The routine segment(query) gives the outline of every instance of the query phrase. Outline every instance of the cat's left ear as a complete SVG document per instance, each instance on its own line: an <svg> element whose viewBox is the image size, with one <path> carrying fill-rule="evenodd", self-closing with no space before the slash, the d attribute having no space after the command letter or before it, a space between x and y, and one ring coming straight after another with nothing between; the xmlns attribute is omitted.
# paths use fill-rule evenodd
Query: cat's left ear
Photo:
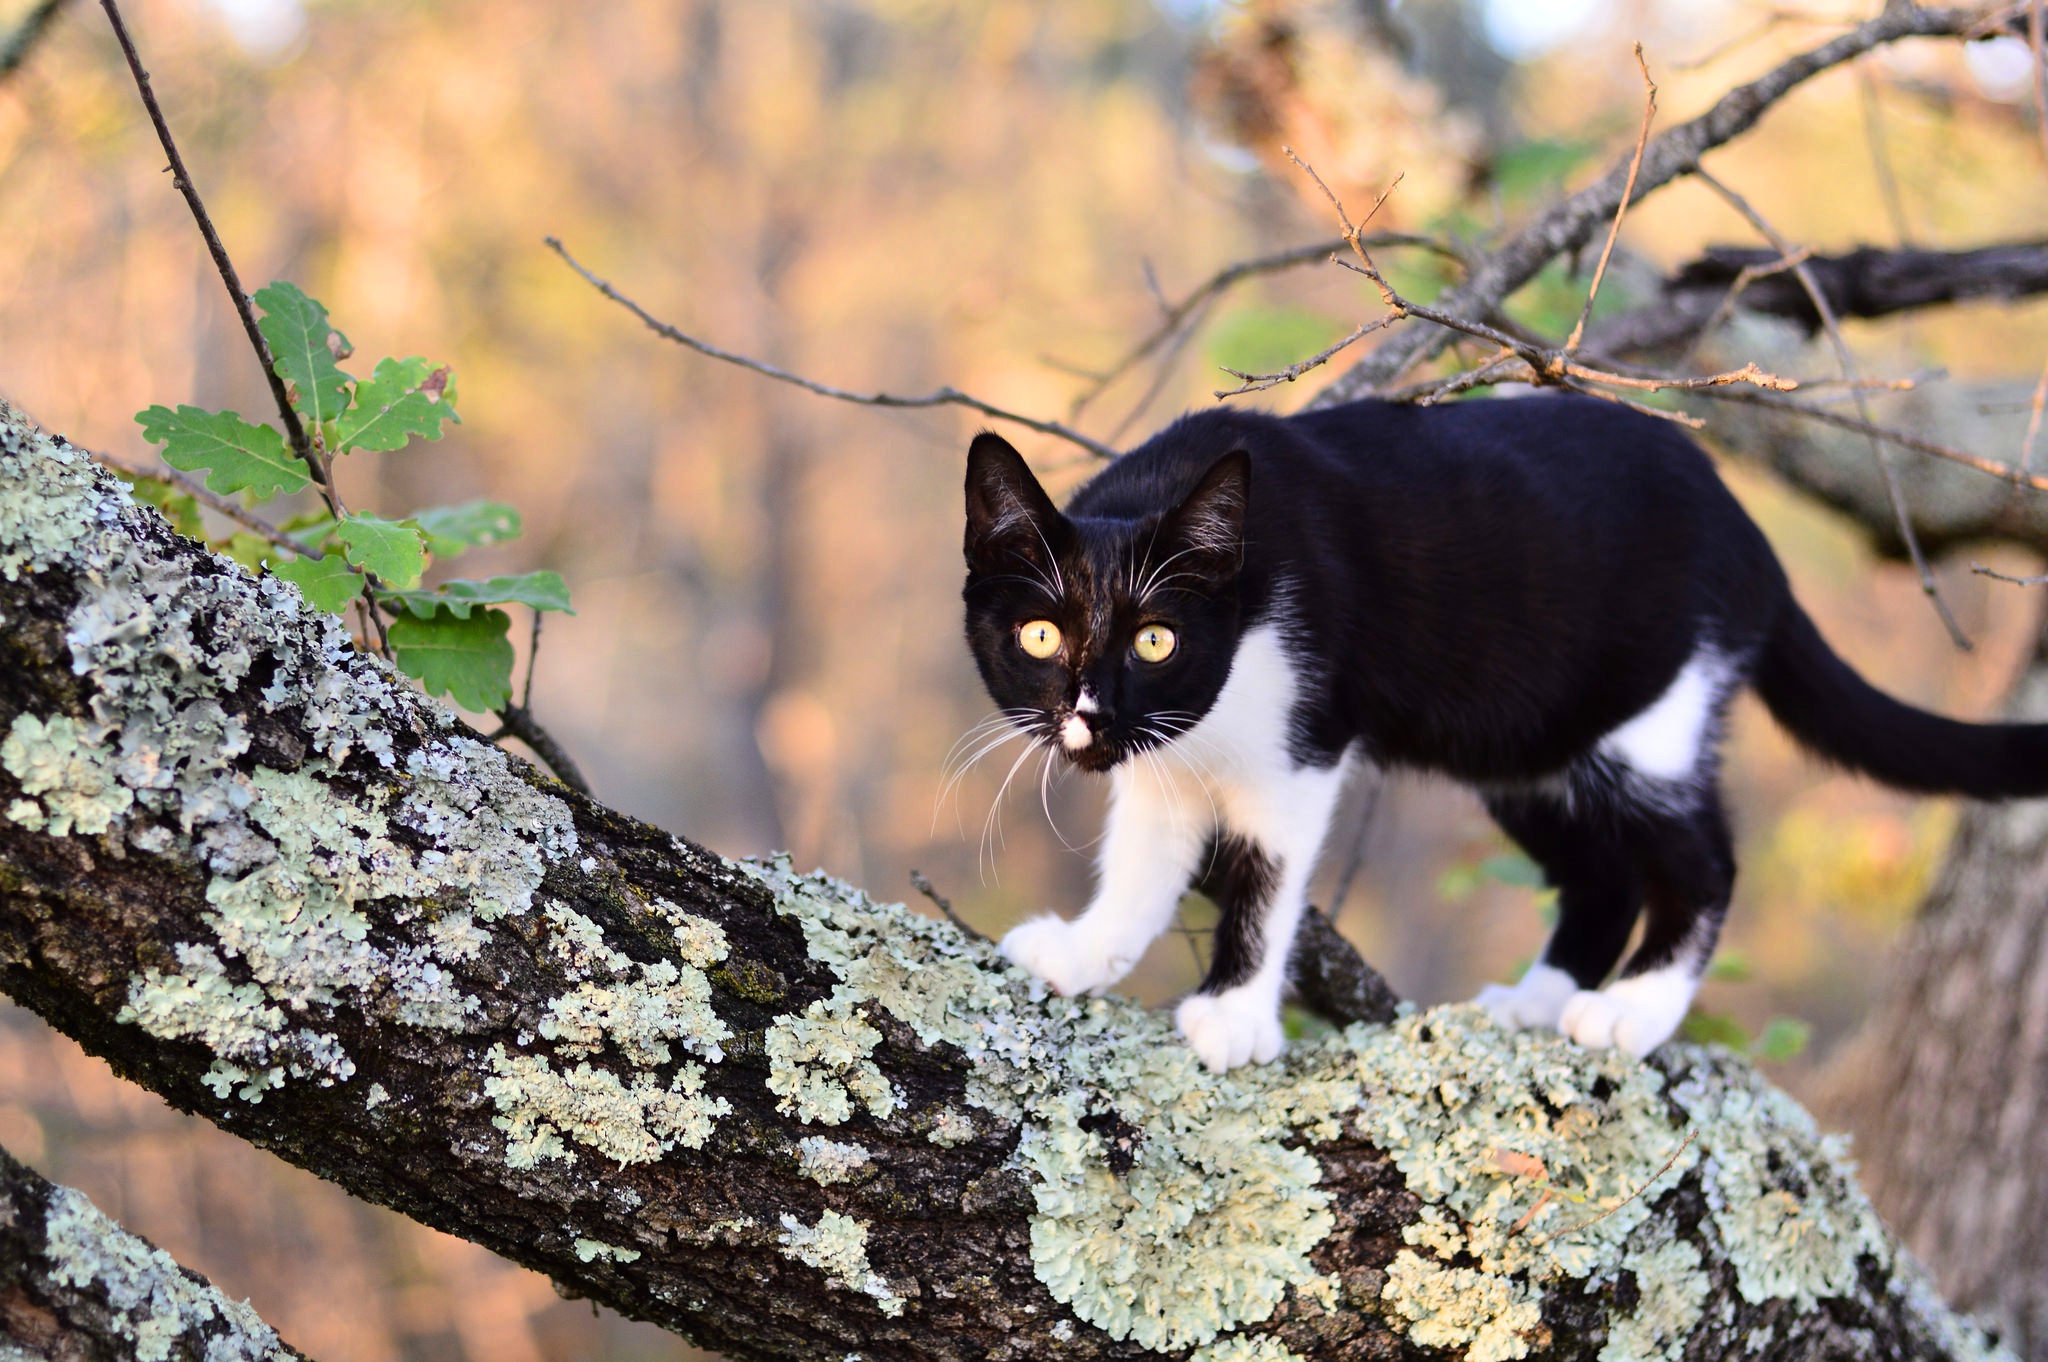
<svg viewBox="0 0 2048 1362"><path fill-rule="evenodd" d="M970 566L991 567L1013 554L1036 562L1048 555L1063 518L1022 457L1003 437L985 430L976 436L969 449L965 485L966 519L964 550Z"/></svg>
<svg viewBox="0 0 2048 1362"><path fill-rule="evenodd" d="M1162 535L1172 537L1192 557L1216 573L1234 572L1242 560L1245 521L1249 502L1251 467L1249 452L1238 448L1218 459L1177 507L1167 515L1161 527Z"/></svg>

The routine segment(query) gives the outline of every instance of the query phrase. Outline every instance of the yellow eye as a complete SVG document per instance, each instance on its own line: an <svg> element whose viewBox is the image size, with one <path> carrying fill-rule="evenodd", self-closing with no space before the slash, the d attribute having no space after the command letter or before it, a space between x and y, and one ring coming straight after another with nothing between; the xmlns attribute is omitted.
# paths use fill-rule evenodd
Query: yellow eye
<svg viewBox="0 0 2048 1362"><path fill-rule="evenodd" d="M1060 650L1063 639L1061 630L1052 621L1040 619L1027 622L1020 627L1018 637L1020 645L1030 656L1040 659L1050 658Z"/></svg>
<svg viewBox="0 0 2048 1362"><path fill-rule="evenodd" d="M1143 627L1137 632L1132 649L1141 660L1151 663L1163 662L1174 652L1177 640L1173 631L1165 626L1156 624Z"/></svg>

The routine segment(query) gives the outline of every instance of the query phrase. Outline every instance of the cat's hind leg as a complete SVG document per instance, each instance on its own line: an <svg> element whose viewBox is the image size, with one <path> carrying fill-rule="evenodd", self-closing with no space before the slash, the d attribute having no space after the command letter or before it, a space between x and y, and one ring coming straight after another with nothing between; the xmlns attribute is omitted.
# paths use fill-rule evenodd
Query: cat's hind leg
<svg viewBox="0 0 2048 1362"><path fill-rule="evenodd" d="M1050 914L1024 922L1005 935L1000 945L1003 955L1065 996L1102 990L1125 976L1169 923L1196 870L1214 820L1208 795L1164 763L1135 761L1118 766L1112 774L1111 802L1097 869L1097 888L1086 910L1072 922Z"/></svg>
<svg viewBox="0 0 2048 1362"><path fill-rule="evenodd" d="M1710 785L1700 791L1695 807L1683 812L1652 811L1631 820L1645 877L1647 906L1643 938L1614 983L1577 992L1565 1004L1558 1025L1562 1033L1589 1047L1617 1047L1641 1058L1671 1036L1683 1021L1713 952L1732 891L1735 869L1731 835L1716 791Z"/></svg>
<svg viewBox="0 0 2048 1362"><path fill-rule="evenodd" d="M1535 861L1558 896L1556 928L1537 960L1514 985L1489 984L1473 999L1503 1025L1516 1029L1557 1028L1567 1003L1578 991L1598 988L1623 954L1643 901L1643 883L1634 848L1611 819L1548 794L1518 792L1488 796L1486 806L1498 825Z"/></svg>
<svg viewBox="0 0 2048 1362"><path fill-rule="evenodd" d="M1217 903L1220 914L1209 971L1200 989L1180 1003L1175 1017L1182 1036L1210 1070L1218 1073L1248 1062L1269 1062L1285 1047L1279 1007L1288 976L1288 960L1305 906L1309 880L1343 781L1343 764L1325 768L1305 767L1227 794L1212 863L1203 875L1203 888Z"/></svg>

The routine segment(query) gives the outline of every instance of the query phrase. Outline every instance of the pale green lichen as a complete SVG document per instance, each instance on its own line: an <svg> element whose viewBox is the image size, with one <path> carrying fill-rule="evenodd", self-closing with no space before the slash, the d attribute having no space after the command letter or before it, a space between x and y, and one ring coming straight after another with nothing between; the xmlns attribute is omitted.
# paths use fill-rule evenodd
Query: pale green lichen
<svg viewBox="0 0 2048 1362"><path fill-rule="evenodd" d="M134 804L133 793L121 783L114 769L113 754L95 735L67 716L57 715L46 721L27 713L17 716L0 747L0 764L19 781L24 795L41 796L41 804L27 798L10 803L8 815L13 821L53 836L104 834Z"/></svg>
<svg viewBox="0 0 2048 1362"><path fill-rule="evenodd" d="M573 854L576 839L568 807L519 779L500 750L457 732L450 716L353 648L337 618L308 608L290 585L169 550L150 513L73 449L0 413L0 577L66 569L78 592L63 628L72 670L89 682L87 715L18 715L0 747L0 760L22 789L6 814L51 835L123 835L141 853L189 855L206 873L207 931L179 972L157 970L130 981L126 1019L166 1039L197 1039L215 1051L208 1083L254 1100L286 1078L341 1081L353 1067L317 1015L350 1000L380 1019L440 1029L468 1026L478 1004L455 989L445 967L476 955L475 923L528 909L549 861ZM371 940L365 906L380 900L462 903L445 927L391 945ZM289 771L247 763L253 721L272 714L296 751ZM388 779L336 781L345 763L365 758ZM401 761L392 734L408 731L412 748Z"/></svg>
<svg viewBox="0 0 2048 1362"><path fill-rule="evenodd" d="M657 899L653 907L672 923L678 949L685 963L701 968L708 967L727 958L729 946L725 933L719 925L699 915L690 913L663 899Z"/></svg>
<svg viewBox="0 0 2048 1362"><path fill-rule="evenodd" d="M866 1250L868 1227L858 1220L827 1209L816 1226L807 1226L788 1212L781 1217L783 1229L778 1242L784 1255L818 1270L834 1285L864 1294L876 1300L886 1316L902 1315L906 1302L869 1266Z"/></svg>
<svg viewBox="0 0 2048 1362"><path fill-rule="evenodd" d="M589 1263L600 1259L628 1264L642 1257L640 1251L622 1248L591 1239L578 1237L573 1244L573 1251L581 1262Z"/></svg>
<svg viewBox="0 0 2048 1362"><path fill-rule="evenodd" d="M978 1132L971 1116L952 1107L944 1107L934 1116L931 1128L926 1137L929 1142L944 1148L955 1147L973 1140Z"/></svg>
<svg viewBox="0 0 2048 1362"><path fill-rule="evenodd" d="M497 1044L486 1055L494 1073L483 1085L500 1112L492 1121L507 1137L506 1163L513 1168L528 1168L550 1159L572 1164L576 1159L563 1137L575 1140L622 1165L653 1162L675 1147L701 1149L717 1117L730 1113L727 1101L702 1094L702 1067L686 1062L665 1089L652 1074L640 1073L628 1084L608 1070L583 1062L563 1073L540 1056L509 1053Z"/></svg>
<svg viewBox="0 0 2048 1362"><path fill-rule="evenodd" d="M840 1143L821 1136L809 1136L797 1143L799 1165L803 1174L824 1187L849 1181L864 1171L872 1161L868 1149L856 1144Z"/></svg>
<svg viewBox="0 0 2048 1362"><path fill-rule="evenodd" d="M722 1042L730 1038L730 1031L710 1007L710 983L699 968L664 961L636 966L640 978L630 983L610 986L587 982L549 1003L550 1014L537 1028L541 1036L558 1041L557 1052L572 1059L595 1053L602 1042L611 1041L634 1065L651 1066L671 1062L671 1040L715 1063L723 1059Z"/></svg>
<svg viewBox="0 0 2048 1362"><path fill-rule="evenodd" d="M1408 1337L1422 1346L1461 1349L1467 1362L1500 1362L1525 1357L1529 1350L1529 1337L1541 1324L1541 1307L1535 1292L1523 1281L1473 1268L1449 1267L1404 1248L1388 1267L1384 1298L1409 1322Z"/></svg>
<svg viewBox="0 0 2048 1362"><path fill-rule="evenodd" d="M1598 1356L1598 1362L1679 1362L1689 1335L1702 1319L1711 1288L1698 1247L1683 1239L1670 1236L1657 1246L1634 1253L1631 1266L1640 1295L1632 1309L1616 1313L1610 1321L1608 1337Z"/></svg>
<svg viewBox="0 0 2048 1362"><path fill-rule="evenodd" d="M52 1265L51 1279L61 1285L103 1294L112 1313L112 1323L130 1343L137 1362L164 1362L174 1356L195 1355L207 1362L281 1362L289 1355L275 1335L246 1302L235 1302L182 1270L169 1255L126 1233L75 1190L57 1187L50 1196L45 1223L44 1255Z"/></svg>
<svg viewBox="0 0 2048 1362"><path fill-rule="evenodd" d="M850 1118L856 1101L877 1119L886 1119L896 1106L895 1095L886 1077L869 1057L881 1038L880 1032L851 1009L851 1004L836 995L835 999L814 1001L802 1014L781 1016L767 1034L764 1045L772 1068L766 1086L779 1097L778 1110L805 1122L836 1126Z"/></svg>

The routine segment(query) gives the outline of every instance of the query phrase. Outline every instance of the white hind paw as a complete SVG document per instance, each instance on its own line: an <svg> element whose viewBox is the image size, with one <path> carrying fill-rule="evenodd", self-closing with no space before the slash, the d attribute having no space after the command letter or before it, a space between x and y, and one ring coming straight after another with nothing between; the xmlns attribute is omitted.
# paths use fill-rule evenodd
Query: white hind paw
<svg viewBox="0 0 2048 1362"><path fill-rule="evenodd" d="M1576 982L1565 971L1539 962L1531 966L1515 985L1486 985L1472 1001L1488 1011L1499 1025L1508 1029L1558 1028L1566 1003L1578 990Z"/></svg>
<svg viewBox="0 0 2048 1362"><path fill-rule="evenodd" d="M1084 922L1070 922L1049 914L1026 922L1006 933L999 946L1005 957L1066 997L1103 989L1124 977L1136 963L1137 953L1115 949L1114 943L1103 943Z"/></svg>
<svg viewBox="0 0 2048 1362"><path fill-rule="evenodd" d="M1267 1063L1278 1057L1284 1047L1284 1037L1276 1000L1250 988L1239 987L1216 994L1194 994L1183 1000L1176 1012L1177 1027L1188 1045L1212 1072L1220 1073L1249 1062Z"/></svg>

